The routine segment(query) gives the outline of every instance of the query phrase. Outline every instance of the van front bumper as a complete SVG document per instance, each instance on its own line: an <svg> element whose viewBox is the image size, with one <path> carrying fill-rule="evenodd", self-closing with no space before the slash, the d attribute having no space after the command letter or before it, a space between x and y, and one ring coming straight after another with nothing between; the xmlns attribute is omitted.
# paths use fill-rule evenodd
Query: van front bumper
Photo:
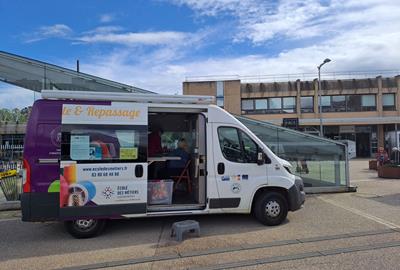
<svg viewBox="0 0 400 270"><path fill-rule="evenodd" d="M303 181L300 177L296 176L294 185L288 190L289 210L291 211L295 211L301 208L305 201L305 194Z"/></svg>

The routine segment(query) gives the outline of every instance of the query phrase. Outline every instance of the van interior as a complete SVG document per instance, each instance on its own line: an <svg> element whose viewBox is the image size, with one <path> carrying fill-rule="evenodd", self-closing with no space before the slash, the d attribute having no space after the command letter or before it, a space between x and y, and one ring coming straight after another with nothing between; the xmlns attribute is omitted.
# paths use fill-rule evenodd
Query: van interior
<svg viewBox="0 0 400 270"><path fill-rule="evenodd" d="M200 209L205 207L206 195L206 146L205 119L204 115L197 113L193 113L149 112L148 119L148 185L148 211L160 211Z"/></svg>

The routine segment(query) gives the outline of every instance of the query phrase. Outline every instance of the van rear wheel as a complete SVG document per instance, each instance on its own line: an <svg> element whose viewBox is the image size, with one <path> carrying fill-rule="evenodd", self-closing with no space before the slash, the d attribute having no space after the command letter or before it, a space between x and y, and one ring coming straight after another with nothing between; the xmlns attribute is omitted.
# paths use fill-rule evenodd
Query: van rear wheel
<svg viewBox="0 0 400 270"><path fill-rule="evenodd" d="M281 224L286 218L288 213L288 204L286 199L281 193L275 192L266 192L259 196L255 204L254 213L256 218L264 225L273 226Z"/></svg>
<svg viewBox="0 0 400 270"><path fill-rule="evenodd" d="M95 236L101 233L105 226L105 220L99 219L78 219L80 220L67 221L64 223L67 230L70 234L76 238L90 238Z"/></svg>

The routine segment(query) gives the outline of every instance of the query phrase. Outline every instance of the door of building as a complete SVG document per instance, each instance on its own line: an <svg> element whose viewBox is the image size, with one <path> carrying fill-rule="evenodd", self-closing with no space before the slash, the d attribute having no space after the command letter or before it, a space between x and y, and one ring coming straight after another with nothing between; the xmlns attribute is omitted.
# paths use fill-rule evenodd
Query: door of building
<svg viewBox="0 0 400 270"><path fill-rule="evenodd" d="M370 157L371 153L370 148L370 134L368 133L356 133L356 153L357 157Z"/></svg>

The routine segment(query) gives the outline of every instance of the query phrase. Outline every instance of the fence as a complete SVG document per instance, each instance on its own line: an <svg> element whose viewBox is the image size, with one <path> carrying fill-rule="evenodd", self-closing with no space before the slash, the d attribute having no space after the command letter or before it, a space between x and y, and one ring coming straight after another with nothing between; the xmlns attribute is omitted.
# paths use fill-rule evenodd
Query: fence
<svg viewBox="0 0 400 270"><path fill-rule="evenodd" d="M7 161L14 162L12 161L22 160L23 149L23 145L0 145L0 163L3 161Z"/></svg>
<svg viewBox="0 0 400 270"><path fill-rule="evenodd" d="M0 146L0 188L4 196L7 201L15 201L19 200L19 197L22 192L22 179L20 174L22 167L22 146L6 146L2 145L4 146ZM14 158L14 160L10 160L10 158Z"/></svg>
<svg viewBox="0 0 400 270"><path fill-rule="evenodd" d="M186 82L214 81L235 80L241 80L242 83L251 83L272 82L276 82L295 81L298 79L305 81L313 80L319 77L317 72L309 72L307 73L277 74L246 75L215 75L193 76L186 76L185 79ZM325 80L352 79L360 79L375 78L376 76L389 77L394 77L400 74L400 70L371 70L367 71L348 71L326 72L321 73L321 77Z"/></svg>

